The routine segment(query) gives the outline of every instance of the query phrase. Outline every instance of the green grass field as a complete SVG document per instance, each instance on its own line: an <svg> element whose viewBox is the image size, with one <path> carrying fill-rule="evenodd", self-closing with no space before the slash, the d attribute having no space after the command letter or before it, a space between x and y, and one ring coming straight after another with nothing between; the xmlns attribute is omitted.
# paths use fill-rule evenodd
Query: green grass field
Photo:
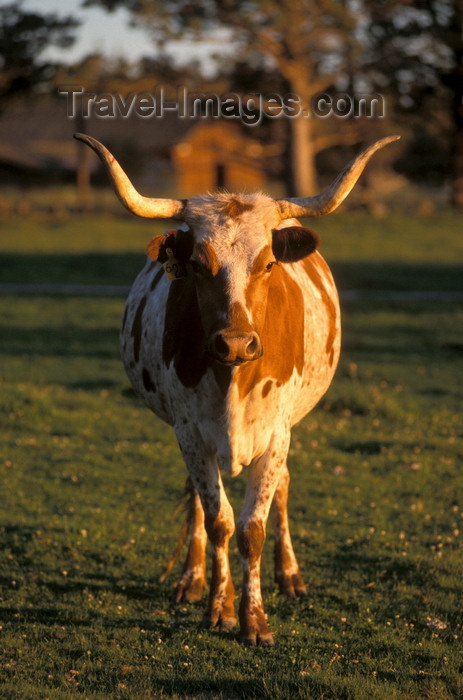
<svg viewBox="0 0 463 700"><path fill-rule="evenodd" d="M290 512L295 548L309 591L309 599L293 603L279 597L272 579L272 534L269 530L263 563L263 593L270 624L277 637L275 649L242 648L235 635L201 629L203 605L171 607L170 597L181 562L163 585L158 580L175 545L183 517L173 513L182 496L185 473L173 433L138 402L132 393L118 357L118 330L124 299L4 295L0 297L1 346L0 387L0 698L26 700L190 698L346 699L463 698L463 508L461 368L463 312L459 303L370 301L344 302L344 338L342 359L332 387L319 406L294 430L290 458L292 479ZM377 221L355 213L346 229L341 215L310 224L322 234L324 253L344 289L461 290L461 220L446 211L426 219L407 220L402 214ZM143 248L159 226L130 219L86 218L56 221L45 218L5 221L0 244L0 282L130 284L143 261ZM244 487L244 476L225 482L237 511ZM230 556L237 589L240 582L240 563L235 543Z"/></svg>

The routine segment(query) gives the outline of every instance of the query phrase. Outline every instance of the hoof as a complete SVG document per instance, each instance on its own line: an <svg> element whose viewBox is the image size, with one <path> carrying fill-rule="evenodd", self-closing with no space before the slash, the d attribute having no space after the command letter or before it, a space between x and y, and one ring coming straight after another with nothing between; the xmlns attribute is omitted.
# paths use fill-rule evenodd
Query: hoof
<svg viewBox="0 0 463 700"><path fill-rule="evenodd" d="M307 589L299 574L288 577L278 576L277 581L279 588L279 592L284 595L289 599L304 598L308 597Z"/></svg>
<svg viewBox="0 0 463 700"><path fill-rule="evenodd" d="M173 594L172 601L175 605L181 602L193 603L202 600L204 590L206 586L204 579L199 578L195 578L188 576L184 576L178 583Z"/></svg>
<svg viewBox="0 0 463 700"><path fill-rule="evenodd" d="M258 641L259 646L264 647L272 647L276 644L275 643L272 633L265 635L261 636Z"/></svg>
<svg viewBox="0 0 463 700"><path fill-rule="evenodd" d="M296 589L291 589L291 591L284 591L284 595L285 594L287 598L293 599L304 598L308 598L308 594L307 589L295 588Z"/></svg>
<svg viewBox="0 0 463 700"><path fill-rule="evenodd" d="M264 633L266 634L258 635L260 634L243 636L239 639L244 646L253 647L257 647L257 646L269 648L275 645L274 639L272 633Z"/></svg>
<svg viewBox="0 0 463 700"><path fill-rule="evenodd" d="M237 623L237 619L235 618L224 618L220 620L219 626L222 631L231 631L236 627Z"/></svg>
<svg viewBox="0 0 463 700"><path fill-rule="evenodd" d="M203 627L209 629L215 629L226 632L232 631L236 627L237 623L237 619L234 617L221 617L219 616L217 620L213 619L208 615L204 615L202 623Z"/></svg>

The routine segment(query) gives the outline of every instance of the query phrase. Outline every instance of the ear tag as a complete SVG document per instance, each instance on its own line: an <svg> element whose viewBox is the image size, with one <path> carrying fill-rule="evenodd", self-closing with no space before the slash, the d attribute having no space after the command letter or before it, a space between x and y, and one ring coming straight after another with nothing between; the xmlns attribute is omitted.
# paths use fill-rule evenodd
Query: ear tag
<svg viewBox="0 0 463 700"><path fill-rule="evenodd" d="M187 277L188 273L187 266L183 263L174 257L172 249L166 247L166 252L168 259L163 265L164 271L166 275L169 280L176 280L181 279Z"/></svg>

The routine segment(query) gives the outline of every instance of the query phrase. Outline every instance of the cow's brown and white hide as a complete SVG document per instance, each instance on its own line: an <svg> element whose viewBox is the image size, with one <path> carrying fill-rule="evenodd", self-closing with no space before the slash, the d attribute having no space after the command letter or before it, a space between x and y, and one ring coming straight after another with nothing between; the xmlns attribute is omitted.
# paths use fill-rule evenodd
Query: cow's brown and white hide
<svg viewBox="0 0 463 700"><path fill-rule="evenodd" d="M189 201L183 216L185 223L152 241L149 247L150 259L136 280L126 305L121 336L122 357L129 377L137 393L158 416L173 426L194 488L190 544L184 569L177 587L176 599L197 600L205 583L206 532L212 544L212 571L206 620L207 624L229 630L235 625L234 594L228 558L228 542L235 529L234 515L224 490L219 467L234 475L247 468L247 484L243 507L235 525L244 573L240 611L241 637L245 643L269 645L274 641L265 619L260 583L260 563L268 515L271 509L275 530L275 575L281 590L291 596L306 594L291 542L287 517L288 475L287 462L291 427L313 408L330 384L338 360L340 344L340 323L337 293L329 268L317 251L318 238L295 220L282 221L274 201L264 195L217 195ZM161 265L171 258L181 263L186 276L170 281Z"/></svg>

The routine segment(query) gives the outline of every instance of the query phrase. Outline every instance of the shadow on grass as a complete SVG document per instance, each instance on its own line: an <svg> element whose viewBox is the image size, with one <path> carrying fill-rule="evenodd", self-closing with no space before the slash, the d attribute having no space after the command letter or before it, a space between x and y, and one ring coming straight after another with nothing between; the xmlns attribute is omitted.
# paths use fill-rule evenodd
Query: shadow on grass
<svg viewBox="0 0 463 700"><path fill-rule="evenodd" d="M57 571L42 569L36 572L32 569L27 572L25 581L6 576L0 577L0 587L5 591L17 591L27 587L32 579L37 592L34 605L0 605L0 618L3 623L37 623L50 626L66 624L77 627L84 626L100 626L106 628L131 628L136 627L159 632L161 627L165 635L170 636L174 627L171 621L186 616L181 608L172 606L169 600L169 588L155 580L148 585L140 579L132 580L122 579L116 576L85 573L74 576L71 571L64 580L57 580ZM118 601L125 597L127 602L135 601L144 603L144 612L136 617L128 615L118 617L116 602L109 603L110 611L99 610L81 602L85 599L97 601L99 596L117 597ZM40 599L47 600L53 595L54 604L45 603L41 604Z"/></svg>
<svg viewBox="0 0 463 700"><path fill-rule="evenodd" d="M411 585L419 587L436 583L432 573L427 569L423 572L420 566L414 561L384 554L370 554L363 549L372 545L368 540L360 540L350 544L343 544L338 547L329 564L335 575L345 575L351 572L367 582L373 582L387 588L394 587L398 582L402 585Z"/></svg>
<svg viewBox="0 0 463 700"><path fill-rule="evenodd" d="M363 262L336 262L330 265L335 280L340 290L355 289L359 290L430 291L463 291L461 265L437 264L430 264Z"/></svg>
<svg viewBox="0 0 463 700"><path fill-rule="evenodd" d="M142 250L141 253L107 254L103 253L83 254L4 254L0 256L0 283L45 284L68 284L111 285L115 284L130 285L144 265L146 258Z"/></svg>
<svg viewBox="0 0 463 700"><path fill-rule="evenodd" d="M43 254L4 254L0 256L0 283L47 284L73 284L130 285L142 268L146 259L144 252L138 253ZM333 262L330 266L339 289L378 290L390 290L462 291L461 270L460 265L381 262Z"/></svg>
<svg viewBox="0 0 463 700"><path fill-rule="evenodd" d="M18 356L25 353L29 355L44 356L69 357L114 358L119 359L119 329L105 328L94 329L71 325L64 325L60 327L49 327L45 325L40 327L21 327L4 325L1 330L2 336L2 355Z"/></svg>

